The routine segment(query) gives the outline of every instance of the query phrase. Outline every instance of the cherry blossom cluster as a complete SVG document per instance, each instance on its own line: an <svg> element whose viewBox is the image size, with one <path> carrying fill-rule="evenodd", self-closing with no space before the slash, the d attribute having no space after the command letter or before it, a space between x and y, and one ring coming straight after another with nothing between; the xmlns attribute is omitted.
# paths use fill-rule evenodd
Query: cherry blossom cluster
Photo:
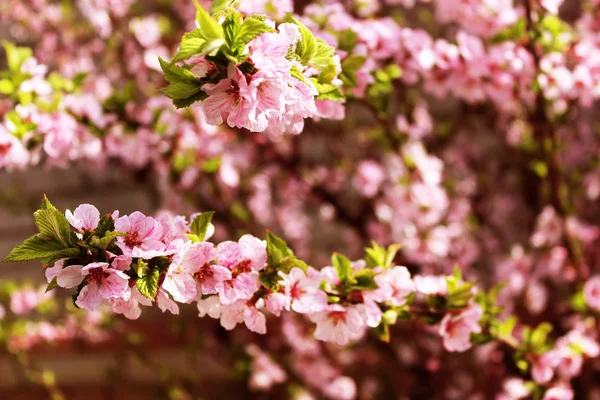
<svg viewBox="0 0 600 400"><path fill-rule="evenodd" d="M397 247L386 249L376 245L367 250L367 259L353 262L336 252L332 258L332 266L316 270L295 257L284 241L269 232L265 242L251 235L243 235L237 242L227 241L215 245L207 240L215 232L211 222L212 213L195 214L189 223L184 217L164 214L155 219L138 212L122 216L117 211L102 217L94 205L84 204L63 215L45 199L35 218L40 233L16 247L4 261L22 261L39 258L54 265L45 269L49 287L77 288L72 300L77 307L92 311L103 303L109 304L115 312L132 319L140 317L142 306L157 305L161 310L179 314L178 303L197 302L200 315L219 319L223 327L230 329L243 322L251 331L266 334L266 311L278 318L285 309L304 314L317 325L314 334L317 339L344 345L363 337L368 327L388 326L417 293L434 297L455 296L459 308L468 307L463 311L446 313L441 320L440 333L445 339L445 347L451 351L463 351L471 347L470 334L480 332L481 307L468 301L474 295L473 284L462 283L460 275L452 277L450 290L443 276L415 276L414 281L406 267L392 266Z"/></svg>
<svg viewBox="0 0 600 400"><path fill-rule="evenodd" d="M290 21L278 25L263 16L253 15L246 17L233 8L226 9L213 17L197 4L196 29L184 35L177 54L170 64L161 61L166 80L171 84L164 90L177 107L184 107L199 101L209 124L218 125L226 121L230 127L245 128L254 132L266 132L276 135L286 132L297 134L303 130L305 118L327 116L318 109L327 109L327 102L344 100L337 76L341 70L339 62L334 56L334 49L321 40L317 40L309 29L293 17L288 17ZM186 61L181 67L173 64L181 61Z"/></svg>
<svg viewBox="0 0 600 400"><path fill-rule="evenodd" d="M216 245L208 241L214 232L211 212L194 215L188 220L184 217L164 214L155 219L138 212L121 216L118 211L102 216L95 206L84 204L63 214L46 199L34 216L39 232L14 249L3 261L21 261L40 259L46 264L47 291L56 287L76 288L73 298L74 305L92 312L103 303L130 319L140 318L141 306L156 305L163 311L179 314L179 304L196 303L200 315L217 319L229 331L242 322L251 331L265 335L267 328L267 314L278 318L292 311L315 324L312 335L317 339L343 346L363 339L367 330L373 327L381 340L390 341L390 327L403 320L428 324L442 337L444 349L453 352L464 352L476 344L495 340L506 344L516 352L517 368L530 372L537 389L546 387L546 398L559 388L569 391L569 380L580 373L584 359L600 356L600 348L587 327L579 326L554 342L548 338L553 326L544 322L533 329L520 325L522 340L513 333L517 320L513 317L498 318L504 309L496 304L499 286L486 292L476 288L475 283L463 281L458 267L451 276L429 275L411 275L408 269L394 264L399 245L384 248L375 244L366 250L366 258L353 262L337 252L332 256L332 265L316 270L297 258L282 239L268 232L266 242L246 233L237 242L225 241ZM593 277L584 285L580 307L592 310L600 309L600 277ZM39 301L38 293L14 293L11 307L19 312ZM260 368L275 369L258 349L250 347L249 351ZM270 379L285 380L285 373L280 371Z"/></svg>

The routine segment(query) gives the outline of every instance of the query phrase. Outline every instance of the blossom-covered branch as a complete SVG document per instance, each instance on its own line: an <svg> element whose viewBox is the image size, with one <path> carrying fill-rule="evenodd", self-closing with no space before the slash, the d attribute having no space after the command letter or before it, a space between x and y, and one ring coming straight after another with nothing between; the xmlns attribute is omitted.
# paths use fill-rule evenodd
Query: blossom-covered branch
<svg viewBox="0 0 600 400"><path fill-rule="evenodd" d="M242 323L251 331L262 334L267 332L267 315L278 317L289 311L303 315L315 324L314 337L320 340L346 345L360 340L370 328L384 341L390 341L390 327L402 320L435 326L448 351L466 351L474 345L496 340L506 344L515 352L516 367L530 372L534 382L543 386L553 382L556 369L561 378L575 376L580 370L584 357L596 357L600 352L599 345L582 330L574 330L554 343L548 339L553 327L545 322L532 329L521 325L521 340L512 334L517 321L514 317L499 319L502 309L495 302L501 287L496 287L487 292L477 288L474 282L463 281L459 267L451 276L419 275L412 277L407 268L393 264L399 246L384 248L375 244L366 250L365 258L354 262L336 252L330 265L317 270L298 259L282 239L268 231L266 241L244 234L237 242L227 241L215 244L208 241L215 231L211 223L212 211L194 215L189 220L182 216L162 215L155 219L138 212L121 216L118 211L102 216L94 206L85 204L63 214L44 197L41 208L33 215L39 232L17 247L5 258L3 262L41 259L44 264L49 291L57 287L74 289L73 302L77 307L92 311L105 302L114 312L135 320L140 316L143 306L157 305L161 310L179 314L179 304L196 303L200 315L218 319L224 328L230 330ZM585 300L590 308L597 308L596 278L585 291Z"/></svg>

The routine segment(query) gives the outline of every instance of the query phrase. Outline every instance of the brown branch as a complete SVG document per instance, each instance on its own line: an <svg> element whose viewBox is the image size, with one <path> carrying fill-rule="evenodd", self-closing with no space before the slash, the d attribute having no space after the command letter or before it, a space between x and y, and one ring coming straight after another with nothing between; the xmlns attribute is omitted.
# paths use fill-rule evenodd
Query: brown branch
<svg viewBox="0 0 600 400"><path fill-rule="evenodd" d="M563 219L564 239L570 260L575 268L580 281L585 279L589 272L581 253L579 242L566 229L566 218L570 215L567 203L568 189L564 181L558 151L558 137L555 127L546 114L546 101L542 92L539 88L536 94L535 105L534 109L529 111L528 118L532 125L535 138L539 147L539 155L544 161L547 167L546 179L549 186L549 203ZM528 33L538 35L538 29L532 15L534 11L533 0L525 0L526 28ZM540 64L540 56L536 48L535 41L529 37L525 45L534 59L536 71L536 77L541 73Z"/></svg>

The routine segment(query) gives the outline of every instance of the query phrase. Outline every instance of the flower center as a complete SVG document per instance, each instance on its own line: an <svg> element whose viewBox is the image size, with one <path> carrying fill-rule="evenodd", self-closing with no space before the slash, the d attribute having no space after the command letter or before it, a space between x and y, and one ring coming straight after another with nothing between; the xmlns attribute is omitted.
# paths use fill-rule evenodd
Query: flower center
<svg viewBox="0 0 600 400"><path fill-rule="evenodd" d="M193 275L196 280L201 281L205 279L211 278L213 276L213 272L210 267L210 263L206 263Z"/></svg>
<svg viewBox="0 0 600 400"><path fill-rule="evenodd" d="M293 299L297 299L305 293L305 290L302 288L298 286L300 285L296 282L291 288L290 294Z"/></svg>
<svg viewBox="0 0 600 400"><path fill-rule="evenodd" d="M138 232L130 232L126 237L124 241L124 242L128 247L132 248L140 245L141 243Z"/></svg>
<svg viewBox="0 0 600 400"><path fill-rule="evenodd" d="M101 285L105 279L109 277L110 273L106 271L101 267L97 267L89 270L88 273L87 278L89 283L93 283L97 285Z"/></svg>
<svg viewBox="0 0 600 400"><path fill-rule="evenodd" d="M252 271L251 264L251 260L247 259L245 259L240 262L232 267L232 270L231 268L233 279L243 273L248 273Z"/></svg>
<svg viewBox="0 0 600 400"><path fill-rule="evenodd" d="M330 311L329 313L329 317L332 322L337 323L341 322L345 322L346 318L346 311Z"/></svg>

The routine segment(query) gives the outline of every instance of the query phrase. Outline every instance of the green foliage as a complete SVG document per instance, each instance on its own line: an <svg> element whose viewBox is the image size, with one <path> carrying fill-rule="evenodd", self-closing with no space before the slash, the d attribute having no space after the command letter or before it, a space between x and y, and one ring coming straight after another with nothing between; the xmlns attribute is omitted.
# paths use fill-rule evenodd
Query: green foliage
<svg viewBox="0 0 600 400"><path fill-rule="evenodd" d="M344 95L339 87L329 83L320 83L316 78L310 78L319 93L316 98L319 100L327 100L340 101L345 99Z"/></svg>
<svg viewBox="0 0 600 400"><path fill-rule="evenodd" d="M236 10L231 9L224 23L225 26L227 51L226 55L228 59L237 64L244 61L246 57L241 55L247 44L253 39L263 33L276 31L260 19L251 17L244 20L240 23L242 19L241 15Z"/></svg>
<svg viewBox="0 0 600 400"><path fill-rule="evenodd" d="M297 258L284 240L271 232L267 230L267 266L264 270L260 271L260 279L264 286L272 290L276 289L280 280L283 279L279 276L279 272L288 273L294 268L299 268L306 273L308 267L305 262Z"/></svg>
<svg viewBox="0 0 600 400"><path fill-rule="evenodd" d="M332 264L341 282L342 286L347 286L358 283L354 277L354 273L352 265L350 260L346 257L338 253L334 253L332 257Z"/></svg>
<svg viewBox="0 0 600 400"><path fill-rule="evenodd" d="M367 90L367 98L369 103L373 105L381 116L385 117L388 113L389 103L389 99L393 97L392 94L394 90L393 81L401 77L402 73L400 67L396 65L390 65L388 67L376 70L374 73L375 82L370 85Z"/></svg>
<svg viewBox="0 0 600 400"><path fill-rule="evenodd" d="M100 220L96 229L95 232L99 237L103 237L110 231L114 231L115 227L114 226L114 220L111 215L104 215Z"/></svg>
<svg viewBox="0 0 600 400"><path fill-rule="evenodd" d="M59 242L52 238L42 234L37 234L27 239L20 245L14 248L1 262L14 262L29 261L39 259L50 260L54 260L62 258L74 257L79 254L79 250L75 248L66 248Z"/></svg>
<svg viewBox="0 0 600 400"><path fill-rule="evenodd" d="M57 287L58 287L57 279L55 276L48 284L45 290L45 294L46 293L52 290Z"/></svg>
<svg viewBox="0 0 600 400"><path fill-rule="evenodd" d="M140 293L146 297L154 301L156 297L158 289L158 284L161 272L158 268L151 268L148 264L144 262L140 259L138 259L138 263L135 267L137 274L138 278L136 281L136 286Z"/></svg>
<svg viewBox="0 0 600 400"><path fill-rule="evenodd" d="M353 29L347 29L338 34L338 47L339 49L348 53L352 52L358 41L358 35Z"/></svg>
<svg viewBox="0 0 600 400"><path fill-rule="evenodd" d="M193 242L199 242L203 241L206 236L208 230L211 223L212 218L214 214L214 211L208 211L200 214L196 216L190 227L190 231L191 233L187 235Z"/></svg>
<svg viewBox="0 0 600 400"><path fill-rule="evenodd" d="M509 41L520 41L526 38L527 33L526 22L524 18L519 18L513 25L507 26L500 30L492 39L492 43L499 43Z"/></svg>
<svg viewBox="0 0 600 400"><path fill-rule="evenodd" d="M33 56L32 49L25 47L18 47L11 43L3 40L2 45L5 50L7 59L7 63L10 71L14 72L18 72L23 62Z"/></svg>
<svg viewBox="0 0 600 400"><path fill-rule="evenodd" d="M59 259L79 256L80 250L72 245L72 235L68 222L63 214L54 207L45 196L39 209L34 214L35 222L38 228L39 233L27 239L20 245L16 247L1 262L6 262L27 261L39 259L46 263Z"/></svg>
<svg viewBox="0 0 600 400"><path fill-rule="evenodd" d="M352 289L357 290L374 290L379 287L375 281L375 272L371 269L366 268L357 271L354 275L354 280L355 278L356 283L351 286Z"/></svg>
<svg viewBox="0 0 600 400"><path fill-rule="evenodd" d="M394 259L401 246L402 245L396 244L391 245L386 249L383 247L378 245L374 240L372 243L372 247L368 248L365 248L366 255L365 259L368 267L372 268L380 266L386 268L392 268Z"/></svg>
<svg viewBox="0 0 600 400"><path fill-rule="evenodd" d="M319 45L316 39L310 30L301 22L292 16L293 15L288 14L285 19L285 22L296 24L298 26L301 36L301 40L297 41L295 54L296 53L298 61L303 65L307 66L310 62L317 54Z"/></svg>
<svg viewBox="0 0 600 400"><path fill-rule="evenodd" d="M323 40L319 39L317 41L317 50L313 57L311 58L307 64L320 70L324 70L326 68L332 66L335 70L335 63L333 57L335 54L335 49L327 44Z"/></svg>
<svg viewBox="0 0 600 400"><path fill-rule="evenodd" d="M357 71L363 66L366 61L366 57L362 56L353 56L346 57L341 63L342 71L340 78L344 84L344 88L349 89L356 87L358 84L356 75L356 71Z"/></svg>
<svg viewBox="0 0 600 400"><path fill-rule="evenodd" d="M546 52L552 52L556 51L561 52L565 51L567 47L571 42L573 37L573 34L569 25L557 16L553 15L545 15L540 22L540 29L539 40L543 46Z"/></svg>
<svg viewBox="0 0 600 400"><path fill-rule="evenodd" d="M446 278L447 288L448 288L447 305L448 308L465 308L473 296L472 289L476 283L472 282L463 282L461 272L459 267L455 265L454 271L452 276Z"/></svg>
<svg viewBox="0 0 600 400"><path fill-rule="evenodd" d="M34 213L34 221L40 233L41 234L51 238L58 242L63 248L68 248L71 244L71 235L70 226L65 216L59 211L55 209L40 209Z"/></svg>
<svg viewBox="0 0 600 400"><path fill-rule="evenodd" d="M92 236L90 239L90 245L100 249L104 251L108 248L117 237L121 236L125 236L125 233L112 231L113 232L105 232L104 236Z"/></svg>

